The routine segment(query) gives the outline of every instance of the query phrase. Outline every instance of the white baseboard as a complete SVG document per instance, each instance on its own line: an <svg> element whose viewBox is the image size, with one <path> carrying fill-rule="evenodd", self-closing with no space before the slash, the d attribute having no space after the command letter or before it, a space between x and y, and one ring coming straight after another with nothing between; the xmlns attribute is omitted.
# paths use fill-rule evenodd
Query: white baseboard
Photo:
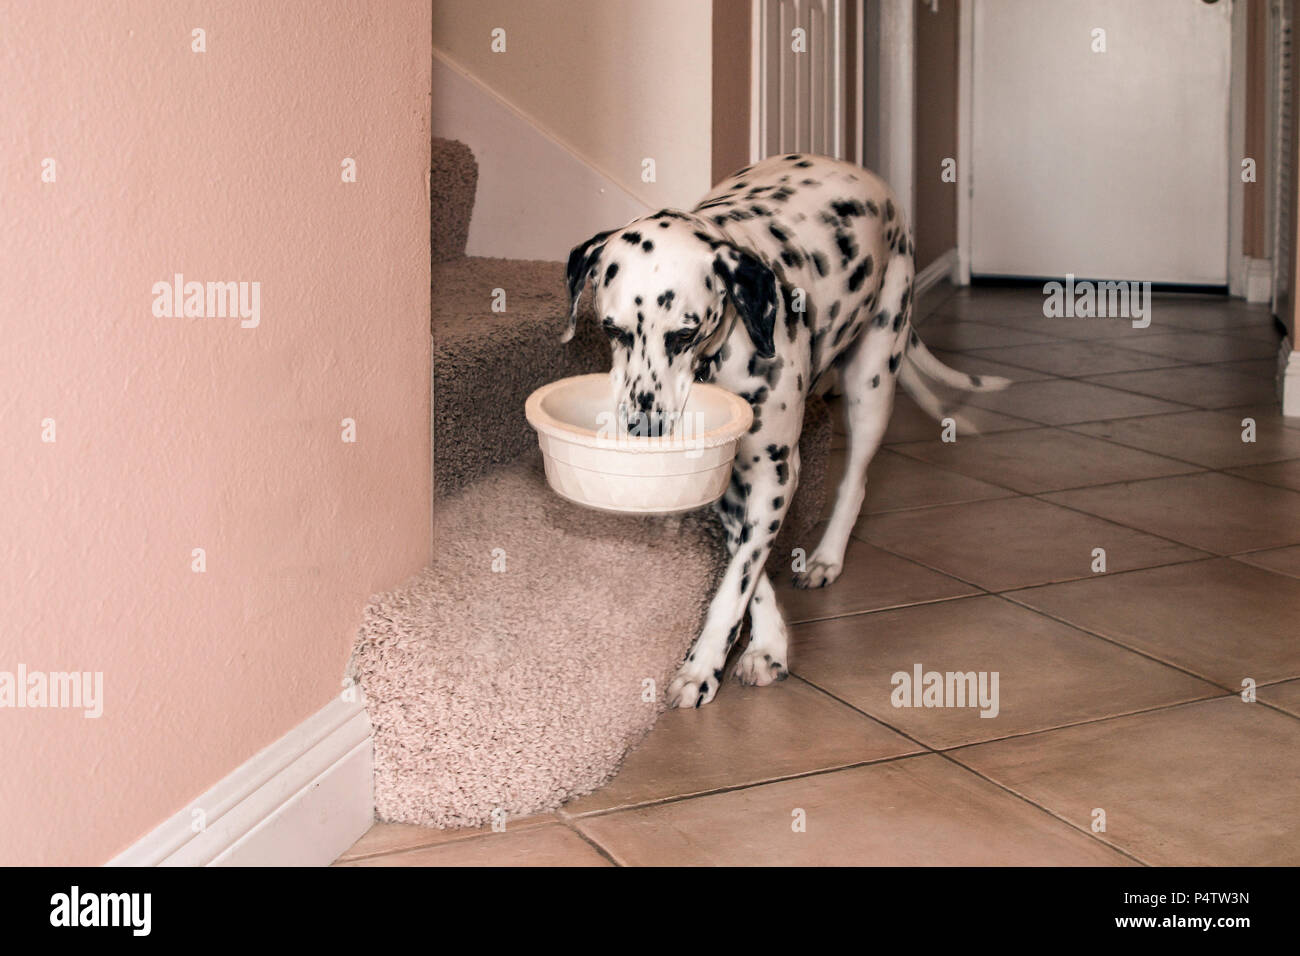
<svg viewBox="0 0 1300 956"><path fill-rule="evenodd" d="M324 866L332 862L359 839L374 822L372 732L358 689L355 702L336 699L255 756L111 861L108 866Z"/></svg>
<svg viewBox="0 0 1300 956"><path fill-rule="evenodd" d="M1291 417L1300 417L1300 351L1293 349L1289 338L1284 338L1279 351L1277 384L1283 415Z"/></svg>
<svg viewBox="0 0 1300 956"><path fill-rule="evenodd" d="M1244 261L1244 282L1243 295L1248 303L1266 303L1271 302L1273 282L1272 265L1271 260L1246 257Z"/></svg>
<svg viewBox="0 0 1300 956"><path fill-rule="evenodd" d="M954 248L941 255L919 272L914 279L913 301L917 299L931 288L946 278L952 278L958 267L958 249Z"/></svg>

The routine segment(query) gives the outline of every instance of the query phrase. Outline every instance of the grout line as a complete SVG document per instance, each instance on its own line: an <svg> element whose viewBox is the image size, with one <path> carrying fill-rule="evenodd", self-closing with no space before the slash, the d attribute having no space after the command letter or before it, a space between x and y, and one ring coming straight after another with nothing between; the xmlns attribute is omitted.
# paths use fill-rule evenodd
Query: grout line
<svg viewBox="0 0 1300 956"><path fill-rule="evenodd" d="M607 860L614 866L623 869L626 865L614 856L612 852L608 850L593 837L589 835L576 826L574 822L575 818L566 817L562 818L564 825L572 832L589 845L601 856Z"/></svg>
<svg viewBox="0 0 1300 956"><path fill-rule="evenodd" d="M1024 795L951 757L947 751L933 748L906 732L885 722L864 711L810 680L794 673L797 678L841 704L870 719L887 727L891 730L925 748L928 754L932 754L948 761L961 769L978 777L1020 800L1113 849L1125 856L1143 865L1149 865L1139 858L1083 829L1064 817ZM1037 733L1046 733L1061 728L1052 728Z"/></svg>
<svg viewBox="0 0 1300 956"><path fill-rule="evenodd" d="M754 789L769 785L831 774L849 770L901 761L935 752L919 744L923 752L911 752L787 774L756 780L746 783L720 786L687 794L682 794L653 798L642 801L570 814L569 818L578 821L608 816L624 812L644 810L722 794ZM882 724L879 720L868 715L861 714L875 723ZM808 683L804 679L792 674L795 678Z"/></svg>

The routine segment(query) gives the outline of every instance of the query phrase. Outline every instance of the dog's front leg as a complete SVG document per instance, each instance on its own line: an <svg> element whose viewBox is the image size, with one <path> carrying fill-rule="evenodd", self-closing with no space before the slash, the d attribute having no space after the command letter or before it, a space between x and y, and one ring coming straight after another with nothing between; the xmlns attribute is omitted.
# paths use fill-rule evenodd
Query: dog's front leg
<svg viewBox="0 0 1300 956"><path fill-rule="evenodd" d="M762 444L760 435L749 435L740 445L729 499L735 507L737 497L743 500L743 519L728 530L731 558L707 614L703 628L666 693L669 707L697 707L712 700L721 682L726 659L740 632L744 617L763 572L764 565L787 511L796 486L798 466L798 450L796 444Z"/></svg>

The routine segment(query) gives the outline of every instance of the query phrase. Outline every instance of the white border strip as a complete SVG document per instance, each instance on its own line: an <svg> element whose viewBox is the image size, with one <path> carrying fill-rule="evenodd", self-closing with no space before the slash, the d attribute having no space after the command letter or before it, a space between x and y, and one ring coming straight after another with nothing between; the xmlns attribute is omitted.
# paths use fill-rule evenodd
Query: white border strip
<svg viewBox="0 0 1300 956"><path fill-rule="evenodd" d="M370 725L358 687L355 701L334 700L276 742L267 747L107 864L113 866L222 865L327 865L363 835L373 822L373 766Z"/></svg>

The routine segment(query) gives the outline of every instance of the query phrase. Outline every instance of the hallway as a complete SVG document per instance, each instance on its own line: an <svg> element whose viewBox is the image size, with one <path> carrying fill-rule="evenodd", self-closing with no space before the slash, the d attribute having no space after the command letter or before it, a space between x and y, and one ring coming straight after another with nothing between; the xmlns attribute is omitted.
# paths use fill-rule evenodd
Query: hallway
<svg viewBox="0 0 1300 956"><path fill-rule="evenodd" d="M1017 383L963 410L984 434L943 443L938 426L902 396L871 474L843 576L826 591L800 592L775 582L792 629L792 680L759 690L729 682L706 709L667 712L610 785L551 814L508 823L504 832L444 831L378 823L339 863L346 865L1005 864L1293 864L1300 859L1300 641L1300 420L1281 418L1273 386L1279 335L1266 309L1212 296L1156 295L1149 329L1111 319L1046 319L1037 288L942 288L922 299L919 333L944 361L970 373L1006 375ZM922 670L998 673L996 714L982 720L979 707L894 707L892 675ZM1244 681L1257 686L1257 702L1242 702ZM1254 420L1254 441L1243 441L1244 419Z"/></svg>

